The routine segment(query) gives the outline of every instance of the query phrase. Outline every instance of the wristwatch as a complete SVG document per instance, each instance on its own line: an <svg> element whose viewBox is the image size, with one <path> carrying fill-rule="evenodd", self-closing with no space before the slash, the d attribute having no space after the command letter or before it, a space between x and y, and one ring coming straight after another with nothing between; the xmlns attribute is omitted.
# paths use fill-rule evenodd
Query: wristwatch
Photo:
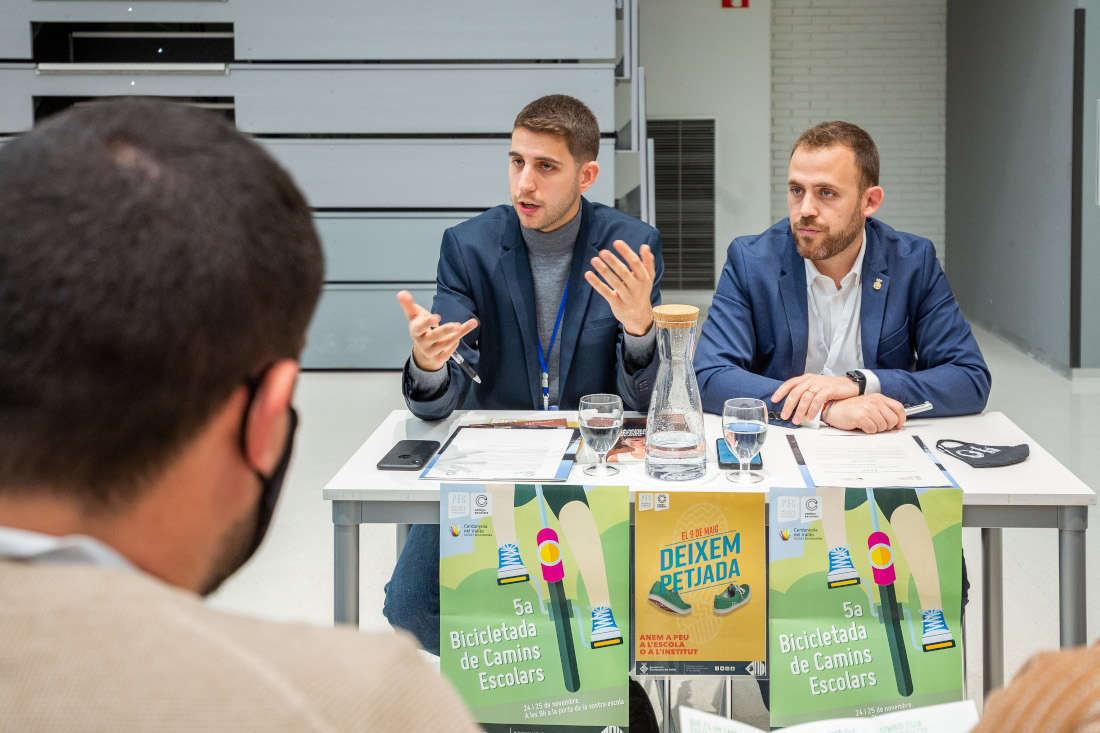
<svg viewBox="0 0 1100 733"><path fill-rule="evenodd" d="M865 394L866 386L866 377L860 370L851 370L846 373L846 376L854 381L858 386L858 394L862 396Z"/></svg>

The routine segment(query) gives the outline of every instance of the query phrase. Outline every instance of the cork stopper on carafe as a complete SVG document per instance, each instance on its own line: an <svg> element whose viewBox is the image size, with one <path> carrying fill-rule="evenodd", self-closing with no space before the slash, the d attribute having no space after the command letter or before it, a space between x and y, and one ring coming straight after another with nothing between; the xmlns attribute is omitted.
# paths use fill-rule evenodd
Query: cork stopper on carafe
<svg viewBox="0 0 1100 733"><path fill-rule="evenodd" d="M653 308L654 318L659 327L673 329L684 329L693 327L697 322L700 309L696 306L675 304L662 304Z"/></svg>

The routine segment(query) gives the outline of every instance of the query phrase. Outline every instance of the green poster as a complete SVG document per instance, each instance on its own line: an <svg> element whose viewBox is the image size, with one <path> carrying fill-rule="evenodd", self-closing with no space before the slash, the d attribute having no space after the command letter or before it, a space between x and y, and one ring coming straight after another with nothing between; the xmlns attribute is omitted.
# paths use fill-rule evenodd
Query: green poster
<svg viewBox="0 0 1100 733"><path fill-rule="evenodd" d="M957 489L881 489L821 487L771 490L769 499L770 637L771 723L778 727L826 718L867 716L964 699L961 638L961 491Z"/></svg>
<svg viewBox="0 0 1100 733"><path fill-rule="evenodd" d="M441 484L440 505L440 579L441 669L487 731L600 731L609 726L626 727L628 719L629 618L629 497L627 487L562 485L561 484Z"/></svg>

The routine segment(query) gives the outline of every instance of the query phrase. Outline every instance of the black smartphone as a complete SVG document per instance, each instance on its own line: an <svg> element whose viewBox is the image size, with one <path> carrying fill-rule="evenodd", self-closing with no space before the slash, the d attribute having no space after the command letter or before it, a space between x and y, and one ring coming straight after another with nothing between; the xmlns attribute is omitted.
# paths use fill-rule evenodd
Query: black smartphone
<svg viewBox="0 0 1100 733"><path fill-rule="evenodd" d="M418 470L423 468L440 447L440 442L428 440L402 440L396 443L393 447L377 464L378 470Z"/></svg>
<svg viewBox="0 0 1100 733"><path fill-rule="evenodd" d="M725 470L734 470L739 468L740 464L724 438L718 438L716 441L717 452L718 456L719 468ZM749 464L750 470L758 470L763 468L763 464L761 454L757 453L751 460Z"/></svg>

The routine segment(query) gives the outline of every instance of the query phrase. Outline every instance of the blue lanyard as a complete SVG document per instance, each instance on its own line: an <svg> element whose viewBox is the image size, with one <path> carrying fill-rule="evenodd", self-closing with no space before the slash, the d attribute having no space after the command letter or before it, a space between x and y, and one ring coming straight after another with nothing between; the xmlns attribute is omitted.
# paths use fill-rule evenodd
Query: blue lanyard
<svg viewBox="0 0 1100 733"><path fill-rule="evenodd" d="M560 325L563 317L569 285L567 280L560 305L550 342L551 343L544 356L541 340L538 336L538 353L541 371L541 383L543 398L543 410L550 410L549 399L549 384L548 361L553 348Z"/></svg>

